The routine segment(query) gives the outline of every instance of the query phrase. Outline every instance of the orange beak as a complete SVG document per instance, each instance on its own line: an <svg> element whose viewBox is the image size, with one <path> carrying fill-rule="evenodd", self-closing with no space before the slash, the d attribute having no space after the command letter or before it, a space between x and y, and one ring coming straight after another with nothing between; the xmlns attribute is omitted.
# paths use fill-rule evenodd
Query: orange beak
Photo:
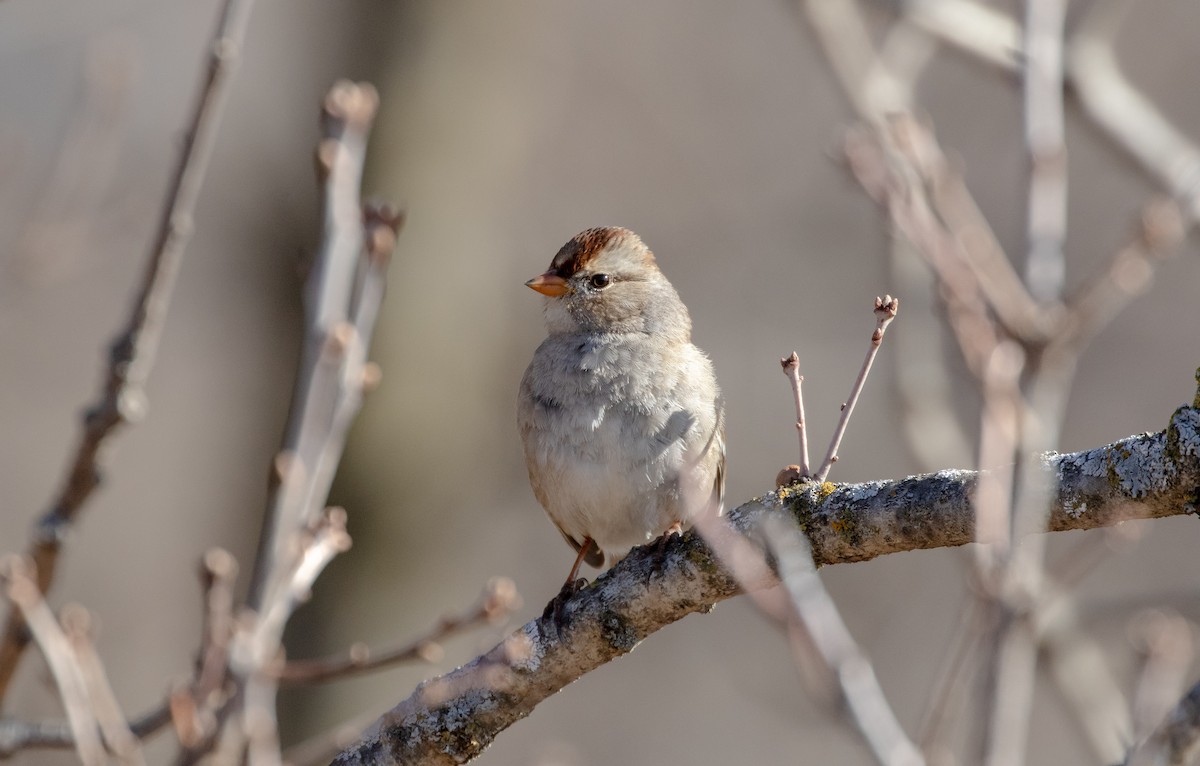
<svg viewBox="0 0 1200 766"><path fill-rule="evenodd" d="M559 297L570 291L567 282L561 277L552 271L548 271L540 275L529 280L524 285L548 297Z"/></svg>

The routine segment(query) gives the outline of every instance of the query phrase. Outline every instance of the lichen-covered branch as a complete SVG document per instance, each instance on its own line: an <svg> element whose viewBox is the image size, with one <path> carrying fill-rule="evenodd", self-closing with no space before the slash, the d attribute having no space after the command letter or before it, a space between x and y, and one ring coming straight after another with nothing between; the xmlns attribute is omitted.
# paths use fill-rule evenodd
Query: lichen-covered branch
<svg viewBox="0 0 1200 766"><path fill-rule="evenodd" d="M537 704L584 674L628 652L653 632L694 612L707 612L718 602L739 593L739 586L699 534L691 532L669 543L664 557L641 548L563 603L558 627L550 614L531 621L486 654L444 676L428 681L374 724L361 740L337 756L336 764L456 764L466 762L484 750L502 730L529 714ZM859 562L890 553L967 544L975 538L972 499L978 472L950 470L898 480L841 485L812 483L789 486L748 502L728 513L728 523L741 533L753 528L765 513L788 512L809 536L816 564ZM1186 407L1178 409L1165 431L1136 435L1094 450L1042 456L1040 464L1055 488L1047 522L1050 531L1103 527L1130 520L1196 513L1200 495L1200 409ZM746 587L764 587L772 583L764 580Z"/></svg>

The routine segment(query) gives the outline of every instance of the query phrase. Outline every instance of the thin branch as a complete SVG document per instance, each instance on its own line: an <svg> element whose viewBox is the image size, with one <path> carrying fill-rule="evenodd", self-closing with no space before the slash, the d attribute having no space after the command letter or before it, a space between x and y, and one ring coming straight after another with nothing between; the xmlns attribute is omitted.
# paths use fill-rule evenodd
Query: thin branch
<svg viewBox="0 0 1200 766"><path fill-rule="evenodd" d="M806 424L803 399L801 386L804 379L799 373L799 358L795 351L788 357L781 359L781 366L791 385L796 411L796 419L795 426L798 432L800 461L798 465L799 478L809 478L811 474Z"/></svg>
<svg viewBox="0 0 1200 766"><path fill-rule="evenodd" d="M323 683L369 672L410 661L437 662L443 655L439 642L482 625L499 623L520 606L521 599L512 580L501 576L489 581L476 605L460 615L444 617L424 635L404 646L380 652L371 652L363 645L355 645L346 655L317 659L290 661L279 670L278 679L282 684L291 685Z"/></svg>
<svg viewBox="0 0 1200 766"><path fill-rule="evenodd" d="M191 683L174 690L168 702L177 738L187 757L198 757L210 743L216 732L218 715L228 696L224 689L228 675L230 643L235 629L234 606L234 588L238 567L235 558L222 548L212 548L203 556L200 573L203 586L204 614L201 643L195 674Z"/></svg>
<svg viewBox="0 0 1200 766"><path fill-rule="evenodd" d="M7 597L21 612L34 641L38 644L53 676L67 716L76 750L82 762L90 766L104 764L108 758L100 738L98 724L83 674L70 642L39 591L30 563L14 555L4 562L0 576L5 581Z"/></svg>
<svg viewBox="0 0 1200 766"><path fill-rule="evenodd" d="M338 81L325 96L322 113L323 137L317 148L317 171L322 190L324 215L322 241L305 289L305 341L283 445L274 462L275 472L247 598L247 606L230 644L229 661L236 688L231 700L220 709L221 725L214 742L216 758L236 762L245 759L257 766L279 763L280 757L275 708L284 627L299 604L306 600L315 578L334 555L349 546L344 510L324 508L350 427L362 404L364 392L379 383L379 367L368 362L369 344L383 296L387 269L403 216L387 205L360 203L360 190L369 132L378 107L378 94L370 84Z"/></svg>
<svg viewBox="0 0 1200 766"><path fill-rule="evenodd" d="M249 747L248 762L257 766L281 762L275 706L278 686L273 669L282 647L283 631L289 618L298 606L308 600L313 585L325 567L336 555L349 549L351 540L345 529L346 513L342 508L329 508L325 515L303 539L292 541L298 551L285 578L274 580L275 588L267 594L263 605L264 611L235 635L230 651L231 668L237 676L245 678L241 725Z"/></svg>
<svg viewBox="0 0 1200 766"><path fill-rule="evenodd" d="M340 753L337 764L461 764L480 754L503 729L528 715L538 703L584 674L629 651L655 631L694 612L707 612L714 603L739 593L738 581L723 566L695 529L672 543L665 554L642 547L561 604L559 624L544 615L517 630L491 651L444 676L423 683L414 694L380 719L354 746ZM971 471L945 471L898 481L836 486L808 483L768 493L731 511L724 523L745 534L767 513L789 513L808 535L816 565L861 561L894 552L964 544L974 541L973 493L979 473ZM1133 436L1097 450L1043 456L1038 465L1055 488L1046 529L1053 531L1109 526L1125 520L1194 513L1194 488L1200 485L1200 410L1187 407L1177 410L1167 431ZM746 589L768 587L771 578L748 579Z"/></svg>
<svg viewBox="0 0 1200 766"><path fill-rule="evenodd" d="M1063 247L1067 232L1067 157L1063 95L1063 56L1066 0L1027 0L1024 33L1024 72L1025 142L1029 166L1029 191L1027 201L1028 248L1025 281L1030 293L1043 304L1052 304L1061 300L1066 271Z"/></svg>
<svg viewBox="0 0 1200 766"><path fill-rule="evenodd" d="M76 604L64 608L60 619L65 633L70 643L82 674L88 696L101 732L108 747L117 757L119 762L128 766L140 766L146 762L139 743L133 733L109 683L101 660L92 643L92 618L86 609Z"/></svg>
<svg viewBox="0 0 1200 766"><path fill-rule="evenodd" d="M371 85L340 81L332 87L323 104L323 138L318 147L317 164L325 207L321 246L305 289L306 338L283 447L276 460L277 476L269 501L249 589L248 606L258 609L269 589L276 586L269 578L282 572L279 563L293 534L314 521L323 510L350 424L360 405L364 381L363 374L374 316L382 290L387 257L371 254L385 251L378 227L372 222L372 236L366 240L360 190L368 136L378 105L378 95ZM371 221L385 220L391 227L391 245L402 219L397 213L388 218L375 216ZM370 249L364 274L358 278L365 240Z"/></svg>
<svg viewBox="0 0 1200 766"><path fill-rule="evenodd" d="M7 758L24 749L73 749L77 746L68 721L23 721L8 717L0 717L0 758ZM161 704L155 709L129 722L129 729L138 740L143 740L162 730L172 722L168 704Z"/></svg>
<svg viewBox="0 0 1200 766"><path fill-rule="evenodd" d="M138 421L146 410L144 387L154 360L179 266L193 227L193 215L213 148L231 74L236 64L247 30L252 0L225 0L215 35L210 42L207 74L198 94L174 174L160 214L157 231L130 318L111 346L102 394L85 415L83 432L59 494L37 524L28 554L35 564L38 590L45 594L54 580L61 543L75 517L101 481L102 448L109 436L125 423ZM17 612L9 612L0 643L0 701L4 698L29 636Z"/></svg>
<svg viewBox="0 0 1200 766"><path fill-rule="evenodd" d="M926 761L901 727L879 684L869 660L855 642L813 566L810 547L798 527L783 516L767 514L762 520L763 537L776 560L779 578L790 597L796 619L811 638L813 645L834 677L853 720L878 762L884 766L923 766Z"/></svg>
<svg viewBox="0 0 1200 766"><path fill-rule="evenodd" d="M983 62L1006 71L1015 71L1020 63L1022 40L1020 25L1001 11L974 0L907 0L903 6L906 18L912 23L942 42Z"/></svg>
<svg viewBox="0 0 1200 766"><path fill-rule="evenodd" d="M842 406L841 414L823 462L815 477L816 481L821 482L825 481L831 467L838 459L837 453L847 428L849 420L864 386L888 326L897 314L899 301L889 295L881 299L877 297L874 304L874 311L877 323L870 340L870 344L862 366L847 400Z"/></svg>

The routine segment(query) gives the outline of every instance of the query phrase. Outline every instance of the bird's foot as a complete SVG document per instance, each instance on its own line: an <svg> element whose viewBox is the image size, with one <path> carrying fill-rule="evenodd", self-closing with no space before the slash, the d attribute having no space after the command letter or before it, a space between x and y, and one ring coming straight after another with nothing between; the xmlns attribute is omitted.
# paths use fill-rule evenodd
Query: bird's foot
<svg viewBox="0 0 1200 766"><path fill-rule="evenodd" d="M542 616L543 620L549 621L560 641L563 639L563 631L566 626L566 616L565 606L569 599L587 585L588 581L584 578L568 579L559 591L547 605Z"/></svg>
<svg viewBox="0 0 1200 766"><path fill-rule="evenodd" d="M676 521L658 538L651 545L654 556L650 570L647 576L646 586L648 586L656 573L661 573L667 559L671 543L673 539L681 537L683 533L681 522Z"/></svg>

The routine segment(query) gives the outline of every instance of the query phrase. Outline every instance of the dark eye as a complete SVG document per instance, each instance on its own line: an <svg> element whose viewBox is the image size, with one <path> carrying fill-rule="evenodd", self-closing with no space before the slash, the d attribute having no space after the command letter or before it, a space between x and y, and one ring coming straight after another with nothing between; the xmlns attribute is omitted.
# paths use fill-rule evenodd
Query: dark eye
<svg viewBox="0 0 1200 766"><path fill-rule="evenodd" d="M605 288L610 284L611 280L609 275L603 273L599 273L592 276L589 281L590 285L594 288L599 289Z"/></svg>

